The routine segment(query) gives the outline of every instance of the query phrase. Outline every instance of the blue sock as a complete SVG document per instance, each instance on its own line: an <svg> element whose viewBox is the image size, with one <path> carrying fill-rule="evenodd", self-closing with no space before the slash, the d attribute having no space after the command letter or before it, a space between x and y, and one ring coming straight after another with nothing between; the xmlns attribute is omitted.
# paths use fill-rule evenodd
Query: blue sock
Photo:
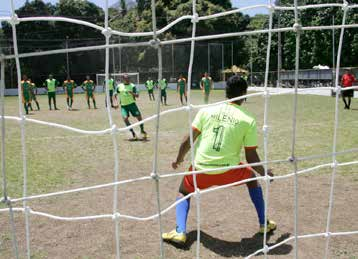
<svg viewBox="0 0 358 259"><path fill-rule="evenodd" d="M190 207L190 199L187 199L177 204L176 209L176 225L177 225L176 230L179 234L180 233L186 232L186 228L187 218ZM178 197L177 196L176 200L182 199Z"/></svg>
<svg viewBox="0 0 358 259"><path fill-rule="evenodd" d="M251 199L255 206L259 220L260 225L264 225L265 221L265 206L262 192L262 188L260 186L258 187L252 188L248 188Z"/></svg>

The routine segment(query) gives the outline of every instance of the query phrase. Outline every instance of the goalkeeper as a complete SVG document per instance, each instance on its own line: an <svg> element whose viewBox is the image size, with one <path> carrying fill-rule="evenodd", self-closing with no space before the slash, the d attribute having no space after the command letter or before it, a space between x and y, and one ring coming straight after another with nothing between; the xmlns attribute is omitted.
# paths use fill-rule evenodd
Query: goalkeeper
<svg viewBox="0 0 358 259"><path fill-rule="evenodd" d="M244 147L246 159L248 163L256 163L261 162L256 151L257 145L257 135L256 122L253 116L241 106L242 100L211 107L205 108L200 110L193 121L192 128L193 139L195 143L195 170L214 169L227 166L234 166L240 164L240 154L242 147ZM197 188L204 189L217 185L224 185L255 177L254 170L261 175L265 175L263 166L254 166L253 169L249 167L237 169L214 171L197 175ZM176 209L176 229L168 233L163 233L162 237L164 240L182 244L186 243L186 226L187 218L190 206L190 198L177 204ZM265 212L265 208L262 190L257 180L254 180L247 183L249 194L257 212L259 224L259 232L264 234ZM239 96L245 95L247 91L247 82L238 76L233 76L227 81L226 92L226 97L230 99ZM179 193L177 200L195 191L193 175L187 175L183 179L179 188ZM182 163L186 154L190 148L190 139L187 135L181 144L176 161L172 163L172 167L175 169ZM276 223L268 219L267 226L267 233L276 229ZM270 169L267 173L272 177L273 175Z"/></svg>
<svg viewBox="0 0 358 259"><path fill-rule="evenodd" d="M115 99L118 94L121 107L121 114L126 126L130 126L129 118L130 114L135 117L139 121L143 120L141 114L136 104L136 100L139 96L136 88L134 84L130 82L128 75L123 75L123 82L118 85L115 92ZM147 139L147 134L144 129L144 125L143 122L140 126L141 134L143 135L143 139ZM132 140L138 140L136 134L132 128L129 130L132 134L133 138Z"/></svg>

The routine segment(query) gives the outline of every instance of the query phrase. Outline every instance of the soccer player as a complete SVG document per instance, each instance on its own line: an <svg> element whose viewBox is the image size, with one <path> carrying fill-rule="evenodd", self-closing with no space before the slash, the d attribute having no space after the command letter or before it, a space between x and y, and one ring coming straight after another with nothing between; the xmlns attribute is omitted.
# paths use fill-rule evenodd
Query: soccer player
<svg viewBox="0 0 358 259"><path fill-rule="evenodd" d="M147 81L145 82L145 86L147 89L149 97L149 99L155 101L154 92L153 94L154 88L154 81L149 77Z"/></svg>
<svg viewBox="0 0 358 259"><path fill-rule="evenodd" d="M124 75L123 78L123 83L120 83L117 87L115 93L115 98L118 94L121 107L121 114L126 126L130 126L129 118L130 114L135 117L136 117L138 121L142 121L142 117L140 112L136 104L136 100L139 96L136 87L133 83L131 83L129 78L128 75ZM143 139L147 139L147 134L145 130L144 129L144 124L140 125L141 134L143 135ZM138 139L133 129L130 129L131 134L132 132L133 140L137 140Z"/></svg>
<svg viewBox="0 0 358 259"><path fill-rule="evenodd" d="M51 104L51 100L53 100L55 110L59 110L58 109L56 105L56 88L59 84L59 82L55 79L54 79L52 74L50 74L48 80L47 78L44 84L44 85L46 88L48 95L48 97L49 109L52 110Z"/></svg>
<svg viewBox="0 0 358 259"><path fill-rule="evenodd" d="M349 69L345 69L345 73L343 75L341 79L341 84L343 88L348 87L352 87L354 82L356 81L355 77L354 76ZM342 98L345 105L344 109L350 109L351 101L351 99L354 95L354 91L355 90L352 89L348 90L342 91ZM346 101L346 97L348 98L348 102Z"/></svg>
<svg viewBox="0 0 358 259"><path fill-rule="evenodd" d="M37 108L38 112L40 109L39 102L37 100L37 96L36 98L37 92L37 88L35 84L36 83L33 83L31 79L28 79L28 80L30 83L30 109L33 110L32 105L32 101L35 101Z"/></svg>
<svg viewBox="0 0 358 259"><path fill-rule="evenodd" d="M116 85L115 81L111 75L109 75L108 85L109 93L109 97L112 109L113 107L114 109L113 101L113 96L115 87L116 89ZM107 108L107 99L105 96L105 102ZM105 82L106 83L104 80L104 87L106 87L106 86Z"/></svg>
<svg viewBox="0 0 358 259"><path fill-rule="evenodd" d="M67 109L70 110L72 110L73 100L74 90L76 86L76 84L73 79L72 81L69 75L67 78L68 79L63 82L63 87L66 94Z"/></svg>
<svg viewBox="0 0 358 259"><path fill-rule="evenodd" d="M158 80L158 87L160 88L161 94L161 102L162 104L167 105L167 95L166 91L168 84L166 79L164 78L160 80Z"/></svg>
<svg viewBox="0 0 358 259"><path fill-rule="evenodd" d="M30 93L31 83L28 79L26 75L24 75L22 76L21 87L22 95L22 99L24 106L24 107L26 114L30 114L29 113L28 109L31 103L31 95Z"/></svg>
<svg viewBox="0 0 358 259"><path fill-rule="evenodd" d="M180 100L182 105L184 105L183 100L183 94L185 98L186 103L187 101L186 84L186 79L182 76L184 75L180 74L177 85L177 92L179 92Z"/></svg>
<svg viewBox="0 0 358 259"><path fill-rule="evenodd" d="M257 145L257 137L256 120L247 110L242 107L242 99L231 103L227 103L212 107L208 107L200 110L193 121L192 128L193 139L195 143L195 170L213 169L228 166L232 166L240 164L240 154L242 147L244 147L246 159L248 163L259 163L260 159L256 151ZM263 166L254 166L253 168L249 167L224 171L215 171L197 175L197 187L202 190L216 185L218 186L232 183L251 178L255 178L254 170L261 175L265 175ZM163 233L162 238L167 241L183 244L186 242L186 226L187 218L190 206L190 198L179 203L176 207L176 229L168 233ZM265 213L265 208L262 190L257 180L246 183L252 201L256 209L259 221L259 233L264 233ZM239 96L245 95L247 91L247 82L238 76L234 76L228 79L226 89L226 97L230 99ZM183 179L179 188L179 192L177 200L195 191L194 188L193 175L186 175ZM190 148L190 139L187 135L181 144L176 161L172 162L172 166L175 170L182 163L186 154ZM268 219L267 226L267 233L276 229L276 223ZM272 171L268 170L268 175L273 176Z"/></svg>
<svg viewBox="0 0 358 259"><path fill-rule="evenodd" d="M210 92L213 88L213 81L212 79L206 71L200 82L200 87L204 94L204 102L207 104L209 102L209 98Z"/></svg>
<svg viewBox="0 0 358 259"><path fill-rule="evenodd" d="M86 92L86 98L88 106L88 109L91 109L90 104L90 98L92 99L94 107L94 109L97 109L96 104L94 93L95 87L94 82L91 80L89 74L88 76L87 74L86 79L82 84L81 86L84 91Z"/></svg>

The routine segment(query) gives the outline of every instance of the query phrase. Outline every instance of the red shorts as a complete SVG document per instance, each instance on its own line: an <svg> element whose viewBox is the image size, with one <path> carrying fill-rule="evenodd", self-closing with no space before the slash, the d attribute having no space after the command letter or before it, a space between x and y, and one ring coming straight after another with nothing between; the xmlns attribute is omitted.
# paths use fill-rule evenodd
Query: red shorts
<svg viewBox="0 0 358 259"><path fill-rule="evenodd" d="M212 186L219 186L228 184L244 180L252 177L254 174L251 167L232 169L223 173L219 174L197 174L197 187L200 189L204 189L208 188ZM193 175L186 175L184 178L184 184L185 190L189 193L195 192ZM188 171L192 171L192 167L190 167ZM242 164L244 163L240 163L240 165Z"/></svg>

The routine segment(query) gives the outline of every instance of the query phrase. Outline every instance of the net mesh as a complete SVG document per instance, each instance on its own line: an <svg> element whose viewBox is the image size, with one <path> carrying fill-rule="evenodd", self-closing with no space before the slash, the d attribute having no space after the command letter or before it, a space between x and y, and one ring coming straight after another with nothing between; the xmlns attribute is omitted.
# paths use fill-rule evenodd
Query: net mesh
<svg viewBox="0 0 358 259"><path fill-rule="evenodd" d="M72 221L109 218L113 219L115 231L116 257L120 259L121 251L120 246L119 223L120 219L129 219L143 221L158 219L160 227L160 256L164 258L163 242L161 238L162 230L161 216L173 208L183 200L194 196L197 204L196 208L197 236L196 257L200 258L200 197L206 193L255 180L261 180L265 186L266 216L269 203L269 195L270 181L294 177L294 235L272 246L267 245L267 237L264 233L262 248L247 257L252 257L260 253L267 257L269 251L293 240L295 258L298 258L297 245L299 239L321 237L325 237L325 258L329 257L330 237L358 234L358 230L345 232L331 232L331 218L334 196L335 175L338 167L356 165L358 161L352 161L343 163L337 162L338 154L357 152L358 148L337 152L337 136L339 111L338 107L339 93L335 99L335 118L333 128L332 152L328 154L322 154L306 157L297 157L295 152L296 136L297 97L299 92L298 85L298 79L300 48L300 32L310 30L325 30L334 28L340 30L340 37L336 64L335 83L334 89L337 93L358 87L341 88L338 83L342 45L344 40L344 30L348 28L357 28L358 24L346 24L347 11L358 7L348 2L299 6L296 0L293 6L274 6L271 0L265 5L256 5L206 16L199 16L196 11L196 0L192 1L192 14L183 16L172 22L163 28L158 30L156 24L155 1L151 0L153 32L144 32L128 33L111 30L108 26L108 0L105 9L105 27L78 20L61 17L36 17L18 18L15 13L14 2L11 0L12 10L12 17L0 17L0 21L6 21L11 24L13 33L14 55L1 56L1 115L2 139L1 146L3 185L3 196L1 200L8 207L0 210L1 213L9 212L14 256L19 259L19 255L14 218L14 212L23 212L25 216L27 258L31 257L29 218L29 214L65 221ZM111 109L107 107L109 126L106 130L90 131L71 127L64 125L26 118L23 113L20 94L19 94L19 116L4 116L4 65L6 60L15 58L18 78L18 89L20 93L21 77L20 58L61 53L105 49L105 82L109 80L109 49L116 47L128 47L151 46L157 49L158 65L158 79L162 79L162 47L175 43L190 42L190 59L188 71L188 86L191 85L195 45L198 41L252 34L267 33L268 37L265 74L263 91L208 105L192 105L190 99L190 87L188 87L188 105L160 112L159 97L157 103L156 114L125 128L119 128L113 123ZM187 111L189 115L188 128L190 130L194 109L237 100L254 96L264 96L264 116L263 123L264 145L264 158L262 162L253 164L189 172L184 172L172 174L158 174L158 158L159 122L162 115L179 111ZM99 135L108 134L112 135L114 161L114 180L110 183L44 194L27 196L27 175L25 131L25 123L33 123L55 127L84 134ZM63 49L30 53L18 53L16 31L16 25L20 22L30 22L33 21L57 21L68 22L90 27L102 31L106 41L105 45L67 49ZM298 198L299 189L297 176L314 172L322 168L332 168L329 199L329 206L327 212L326 230L322 233L299 235L297 231L298 217ZM118 145L115 134L137 126L151 120L156 121L155 149L152 174L140 178L118 181L119 170ZM76 217L64 217L34 210L27 206L27 201L113 186L113 213ZM268 118L269 96L294 93L292 124L291 158L272 161L268 160L268 142L270 122ZM272 33L289 31L296 33L295 73L294 88L283 92L271 92L268 86L271 40ZM231 33L203 36L196 36L196 23L228 15L245 10L259 8L267 8L269 12L269 28L264 30ZM118 209L118 186L137 181L146 181L153 180L156 186L157 208L157 213L147 217L139 217L122 214ZM12 198L8 197L5 164L5 120L19 120L21 132L23 179L23 195L19 198ZM226 185L203 190L197 189L196 175L210 171L217 170L240 168L258 165L264 166L266 175ZM188 195L177 201L166 208L161 208L159 184L160 179L180 176L194 174L195 192ZM341 7L343 14L342 24L331 26L310 26L302 27L299 18L299 10L325 8L327 7ZM192 21L192 38L160 41L157 36L166 31L176 24L187 19ZM285 28L272 28L273 13L277 10L294 11L294 26ZM268 164L287 163L292 164L293 172L285 175L270 177L267 173ZM152 40L148 42L109 44L111 35L115 35L131 37L144 37L151 36ZM332 162L301 170L297 169L297 162L301 160L309 160L318 157L330 157ZM191 161L194 166L193 136L191 132L190 138L191 150ZM13 205L22 201L22 207L13 207ZM106 86L106 97L108 103L110 97Z"/></svg>

